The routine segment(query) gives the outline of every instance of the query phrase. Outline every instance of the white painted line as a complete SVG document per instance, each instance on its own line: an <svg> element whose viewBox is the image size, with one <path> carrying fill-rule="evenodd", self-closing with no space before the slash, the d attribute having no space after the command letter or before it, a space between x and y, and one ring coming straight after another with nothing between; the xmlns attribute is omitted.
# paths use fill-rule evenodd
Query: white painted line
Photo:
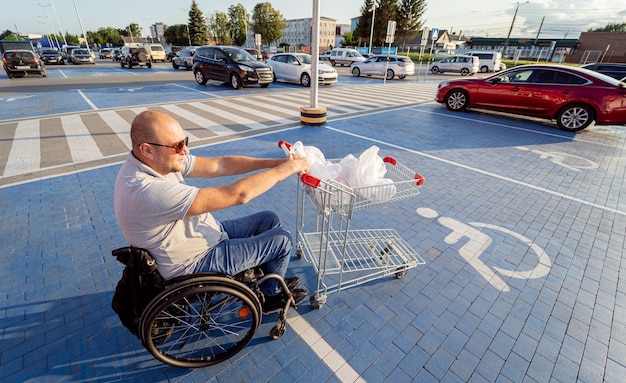
<svg viewBox="0 0 626 383"><path fill-rule="evenodd" d="M72 157L74 163L86 162L88 161L97 160L103 157L103 155L89 131L84 124L80 116L81 115L69 115L67 116L61 116L61 126L65 133Z"/></svg>
<svg viewBox="0 0 626 383"><path fill-rule="evenodd" d="M366 382L360 376L334 348L325 341L322 337L303 317L298 315L287 319L290 328L298 334L301 338L311 349L333 372L338 379L342 382Z"/></svg>
<svg viewBox="0 0 626 383"><path fill-rule="evenodd" d="M217 98L219 96L216 96L212 93L204 91L201 91L195 88L190 87L181 85L179 84L173 83L169 85L171 85L196 92L213 97Z"/></svg>
<svg viewBox="0 0 626 383"><path fill-rule="evenodd" d="M87 103L93 110L98 110L99 108L89 100L86 96L81 90L77 90L77 91L79 94Z"/></svg>
<svg viewBox="0 0 626 383"><path fill-rule="evenodd" d="M40 169L41 156L40 139L40 127L39 120L26 120L18 122L3 176L6 177L36 171Z"/></svg>

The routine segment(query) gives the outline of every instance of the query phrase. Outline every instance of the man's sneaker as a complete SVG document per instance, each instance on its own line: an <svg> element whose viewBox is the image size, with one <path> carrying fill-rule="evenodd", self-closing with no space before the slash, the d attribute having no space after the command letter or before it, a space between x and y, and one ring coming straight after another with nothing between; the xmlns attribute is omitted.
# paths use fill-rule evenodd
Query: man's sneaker
<svg viewBox="0 0 626 383"><path fill-rule="evenodd" d="M284 309L288 300L284 294L279 294L271 296L265 295L265 300L262 304L262 312L265 314L276 312Z"/></svg>
<svg viewBox="0 0 626 383"><path fill-rule="evenodd" d="M307 290L299 288L296 288L291 290L295 303L295 306L297 306L306 298L308 294Z"/></svg>
<svg viewBox="0 0 626 383"><path fill-rule="evenodd" d="M300 283L300 278L296 276L292 276L294 277L285 277L284 280L287 286L290 291L296 288Z"/></svg>
<svg viewBox="0 0 626 383"><path fill-rule="evenodd" d="M273 313L285 309L287 302L287 296L283 294L279 294L272 296L265 296L265 300L262 304L262 312L265 314ZM307 290L299 288L294 288L291 292L295 302L295 306L299 305L307 296L308 294Z"/></svg>

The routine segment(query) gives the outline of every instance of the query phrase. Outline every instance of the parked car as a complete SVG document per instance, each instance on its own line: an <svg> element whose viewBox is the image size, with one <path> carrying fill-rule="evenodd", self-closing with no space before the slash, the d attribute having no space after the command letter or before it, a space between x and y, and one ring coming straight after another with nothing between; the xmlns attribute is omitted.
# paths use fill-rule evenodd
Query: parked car
<svg viewBox="0 0 626 383"><path fill-rule="evenodd" d="M311 72L312 64L312 60L311 55L302 53L284 53L273 55L267 63L272 68L274 80L282 80L294 82L298 82L302 85L306 87L310 86L312 76ZM334 68L327 64L319 62L318 65L318 83L328 85L337 82L338 74Z"/></svg>
<svg viewBox="0 0 626 383"><path fill-rule="evenodd" d="M168 61L172 61L173 58L176 54L178 52L185 48L181 47L183 46L166 46L165 48L166 56L166 60Z"/></svg>
<svg viewBox="0 0 626 383"><path fill-rule="evenodd" d="M501 70L502 58L502 53L495 51L472 51L467 53L467 55L479 57L480 61L479 70L482 73L493 72Z"/></svg>
<svg viewBox="0 0 626 383"><path fill-rule="evenodd" d="M95 54L91 51L87 49L73 49L70 55L70 60L73 64L77 65L85 63L90 64L95 64Z"/></svg>
<svg viewBox="0 0 626 383"><path fill-rule="evenodd" d="M328 51L321 52L323 53L319 55L319 60L322 61L330 61L331 52L333 52L330 50L326 50Z"/></svg>
<svg viewBox="0 0 626 383"><path fill-rule="evenodd" d="M62 52L58 50L54 49L43 49L39 54L39 55L41 59L46 65L55 64L65 64L64 56Z"/></svg>
<svg viewBox="0 0 626 383"><path fill-rule="evenodd" d="M429 66L429 70L433 73L456 72L464 76L476 74L480 68L480 60L478 57L465 55L456 55L454 56L450 56L440 61L434 62Z"/></svg>
<svg viewBox="0 0 626 383"><path fill-rule="evenodd" d="M111 59L112 57L112 49L108 48L101 48L99 51L99 58L102 59Z"/></svg>
<svg viewBox="0 0 626 383"><path fill-rule="evenodd" d="M273 80L273 76L272 69L267 64L257 60L245 50L236 47L224 46L202 46L197 49L194 56L193 73L198 84L206 84L208 80L216 80L228 83L235 89L240 89L244 86L258 84L262 87L267 87Z"/></svg>
<svg viewBox="0 0 626 383"><path fill-rule="evenodd" d="M397 76L400 80L406 77L414 74L414 63L408 56L392 55L388 56L384 55L377 55L369 58L363 62L356 62L351 65L351 72L353 76L358 77L362 75L376 75L385 76L387 80L390 80Z"/></svg>
<svg viewBox="0 0 626 383"><path fill-rule="evenodd" d="M162 62L166 62L167 58L167 56L163 46L161 44L155 43L151 43L147 44L143 44L143 46L146 50L150 56L152 62L160 61Z"/></svg>
<svg viewBox="0 0 626 383"><path fill-rule="evenodd" d="M592 63L581 66L583 68L595 71L609 76L619 80L624 80L626 77L626 64L614 63Z"/></svg>
<svg viewBox="0 0 626 383"><path fill-rule="evenodd" d="M111 52L111 57L112 61L117 61L119 62L121 58L121 49L119 48L113 48Z"/></svg>
<svg viewBox="0 0 626 383"><path fill-rule="evenodd" d="M188 49L184 49L179 51L178 51L172 59L172 67L175 69L182 67L187 70L191 70L193 66L193 58L196 50Z"/></svg>
<svg viewBox="0 0 626 383"><path fill-rule="evenodd" d="M47 71L43 62L33 51L27 50L5 50L2 56L4 70L9 78L19 77L23 77L30 74L35 74L40 75L43 77L47 77Z"/></svg>
<svg viewBox="0 0 626 383"><path fill-rule="evenodd" d="M479 108L555 120L558 128L569 131L578 131L584 129L594 121L598 125L626 125L626 84L610 77L585 69L567 66L551 65L546 64L518 66L485 78L447 80L439 84L436 96L436 101L445 105L451 111L461 111L470 108Z"/></svg>
<svg viewBox="0 0 626 383"><path fill-rule="evenodd" d="M335 48L331 51L330 62L333 67L338 64L342 66L346 65L349 66L354 62L365 61L365 59L357 50L350 48Z"/></svg>
<svg viewBox="0 0 626 383"><path fill-rule="evenodd" d="M148 68L152 68L152 63L151 58L149 54L145 48L141 47L137 47L123 46L121 50L120 64L122 68L128 66L129 70L136 66L145 66Z"/></svg>

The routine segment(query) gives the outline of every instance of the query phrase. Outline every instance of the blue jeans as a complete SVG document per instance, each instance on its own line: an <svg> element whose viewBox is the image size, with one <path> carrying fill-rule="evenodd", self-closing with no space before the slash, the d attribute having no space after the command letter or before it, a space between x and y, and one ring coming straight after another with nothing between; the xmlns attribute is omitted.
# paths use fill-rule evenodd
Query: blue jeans
<svg viewBox="0 0 626 383"><path fill-rule="evenodd" d="M290 233L280 226L279 218L274 212L264 211L248 216L221 222L224 230L230 237L214 246L196 266L195 272L218 272L230 275L235 275L240 272L261 265L264 273L275 273L284 277L288 267L290 254L292 249L292 239ZM260 287L265 295L275 295L282 292L281 286L277 280L269 279Z"/></svg>

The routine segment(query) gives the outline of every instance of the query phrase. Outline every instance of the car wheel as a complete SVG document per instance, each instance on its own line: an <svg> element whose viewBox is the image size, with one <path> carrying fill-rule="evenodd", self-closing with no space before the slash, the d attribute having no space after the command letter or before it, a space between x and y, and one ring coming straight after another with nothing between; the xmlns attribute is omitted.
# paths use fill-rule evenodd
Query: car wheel
<svg viewBox="0 0 626 383"><path fill-rule="evenodd" d="M439 73L440 71L438 67L436 66L435 66L431 68L431 72L435 74Z"/></svg>
<svg viewBox="0 0 626 383"><path fill-rule="evenodd" d="M148 63L147 66L148 68L152 68L152 64L150 63Z"/></svg>
<svg viewBox="0 0 626 383"><path fill-rule="evenodd" d="M388 80L392 80L394 77L395 75L393 71L394 70L388 69L386 73L386 79Z"/></svg>
<svg viewBox="0 0 626 383"><path fill-rule="evenodd" d="M240 78L238 74L234 73L233 72L230 76L230 83L233 89L234 89L238 90L242 88L242 83Z"/></svg>
<svg viewBox="0 0 626 383"><path fill-rule="evenodd" d="M198 70L194 73L194 77L197 83L201 85L205 85L206 84L208 79L204 77L203 73L199 70Z"/></svg>
<svg viewBox="0 0 626 383"><path fill-rule="evenodd" d="M399 75L398 78L401 79L405 79L406 77L406 75Z"/></svg>
<svg viewBox="0 0 626 383"><path fill-rule="evenodd" d="M123 69L125 66L125 64L123 60L120 60L120 65Z"/></svg>
<svg viewBox="0 0 626 383"><path fill-rule="evenodd" d="M462 76L466 76L470 73L469 69L466 68L462 68L460 72L460 73Z"/></svg>
<svg viewBox="0 0 626 383"><path fill-rule="evenodd" d="M490 69L486 66L482 66L480 69L480 72L483 73L487 73L489 70Z"/></svg>
<svg viewBox="0 0 626 383"><path fill-rule="evenodd" d="M275 72L274 71L272 75L273 77L273 82L276 82L277 80Z"/></svg>
<svg viewBox="0 0 626 383"><path fill-rule="evenodd" d="M331 65L334 67L336 64L334 60L330 60Z"/></svg>
<svg viewBox="0 0 626 383"><path fill-rule="evenodd" d="M560 129L572 132L581 130L589 126L595 120L593 109L587 105L581 104L574 104L572 105L567 105L558 112L556 118L557 125Z"/></svg>
<svg viewBox="0 0 626 383"><path fill-rule="evenodd" d="M452 111L462 111L466 109L469 105L469 99L466 91L459 89L454 89L447 93L444 99L444 102L447 108Z"/></svg>
<svg viewBox="0 0 626 383"><path fill-rule="evenodd" d="M300 82L302 86L306 87L310 87L311 83L311 79L308 73L303 73L301 76Z"/></svg>
<svg viewBox="0 0 626 383"><path fill-rule="evenodd" d="M261 88L267 88L269 85L269 83L262 83L264 84L260 84Z"/></svg>
<svg viewBox="0 0 626 383"><path fill-rule="evenodd" d="M179 64L178 66L173 60L172 63L172 67L177 70L179 68Z"/></svg>
<svg viewBox="0 0 626 383"><path fill-rule="evenodd" d="M192 67L185 61L184 65L185 69L185 70L189 71L192 70Z"/></svg>
<svg viewBox="0 0 626 383"><path fill-rule="evenodd" d="M352 70L352 75L355 77L359 77L360 75L360 69L358 67L354 67Z"/></svg>

